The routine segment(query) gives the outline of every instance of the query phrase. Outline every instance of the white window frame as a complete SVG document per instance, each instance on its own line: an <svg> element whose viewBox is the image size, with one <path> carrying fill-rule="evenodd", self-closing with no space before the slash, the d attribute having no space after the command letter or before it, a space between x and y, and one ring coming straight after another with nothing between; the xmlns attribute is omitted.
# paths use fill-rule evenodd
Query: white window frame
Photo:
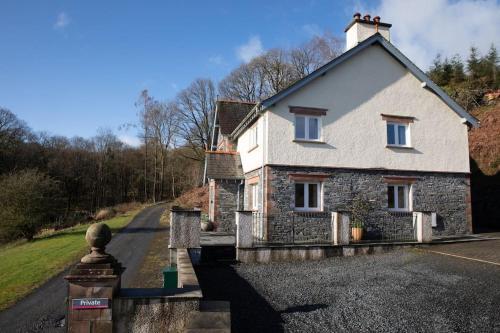
<svg viewBox="0 0 500 333"><path fill-rule="evenodd" d="M407 212L411 211L412 207L412 188L410 184L387 184L389 190L389 187L394 187L394 208L389 208L389 201L387 202L387 206L390 212L391 211ZM404 207L399 207L398 196L398 188L403 186L404 190Z"/></svg>
<svg viewBox="0 0 500 333"><path fill-rule="evenodd" d="M294 210L297 211L316 211L314 212L322 211L323 201L322 188L322 184L323 183L319 182L298 181L294 183L294 190L296 184L303 184L304 186L304 207L298 207L296 206L295 197L296 193L294 191ZM309 207L309 184L315 184L317 185L318 207Z"/></svg>
<svg viewBox="0 0 500 333"><path fill-rule="evenodd" d="M386 138L387 146L392 147L411 147L410 134L410 127L408 123L389 121L386 124ZM395 143L389 143L389 135L387 134L389 125L393 125L395 129ZM404 144L399 143L399 132L398 127L401 126L405 128L405 139L406 143Z"/></svg>
<svg viewBox="0 0 500 333"><path fill-rule="evenodd" d="M257 147L258 145L258 125L256 125L249 129L249 143L250 147L249 150L251 150Z"/></svg>
<svg viewBox="0 0 500 333"><path fill-rule="evenodd" d="M313 116L298 114L296 114L294 118L294 136L295 140L302 141L322 141L322 121L321 117L317 116ZM317 119L318 121L318 138L316 139L310 138L309 127L309 123L310 119ZM301 117L305 119L304 124L305 128L304 132L304 136L303 138L297 137L297 132L296 128L297 124L297 117Z"/></svg>
<svg viewBox="0 0 500 333"><path fill-rule="evenodd" d="M251 198L251 205L250 209L254 211L258 211L258 190L259 188L258 183L253 183L255 184L251 184L251 194L250 192Z"/></svg>

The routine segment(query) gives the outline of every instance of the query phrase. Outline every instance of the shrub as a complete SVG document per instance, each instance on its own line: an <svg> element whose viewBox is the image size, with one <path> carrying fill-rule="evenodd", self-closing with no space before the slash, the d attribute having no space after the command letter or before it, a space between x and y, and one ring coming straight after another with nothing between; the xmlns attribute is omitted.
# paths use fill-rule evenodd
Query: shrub
<svg viewBox="0 0 500 333"><path fill-rule="evenodd" d="M60 218L62 214L63 208L59 183L50 177L43 173L33 169L28 169L0 177L0 238L3 242L21 238L32 240L38 231Z"/></svg>
<svg viewBox="0 0 500 333"><path fill-rule="evenodd" d="M140 208L141 204L137 202L131 202L127 203L124 203L116 205L112 208L119 214L124 214L130 211Z"/></svg>
<svg viewBox="0 0 500 333"><path fill-rule="evenodd" d="M116 215L116 211L112 208L102 208L104 209L100 209L96 214L94 218L97 221L102 220L109 219L115 216Z"/></svg>

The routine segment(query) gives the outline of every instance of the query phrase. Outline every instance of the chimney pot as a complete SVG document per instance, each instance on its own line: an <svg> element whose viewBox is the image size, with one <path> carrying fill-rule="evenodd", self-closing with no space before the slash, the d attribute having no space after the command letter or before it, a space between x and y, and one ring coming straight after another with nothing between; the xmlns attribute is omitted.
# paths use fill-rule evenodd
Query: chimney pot
<svg viewBox="0 0 500 333"><path fill-rule="evenodd" d="M369 22L371 17L369 14L367 14L363 17L365 21Z"/></svg>
<svg viewBox="0 0 500 333"><path fill-rule="evenodd" d="M353 16L354 19L356 20L360 20L361 18L361 14L358 12L356 12Z"/></svg>
<svg viewBox="0 0 500 333"><path fill-rule="evenodd" d="M374 22L376 23L380 23L380 16L375 16L373 19Z"/></svg>

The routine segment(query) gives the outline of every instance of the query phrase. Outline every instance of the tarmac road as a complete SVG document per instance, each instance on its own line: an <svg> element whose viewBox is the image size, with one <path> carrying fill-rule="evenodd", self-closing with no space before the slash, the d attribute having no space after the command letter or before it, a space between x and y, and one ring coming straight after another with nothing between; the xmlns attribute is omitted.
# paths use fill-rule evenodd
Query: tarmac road
<svg viewBox="0 0 500 333"><path fill-rule="evenodd" d="M67 285L63 277L68 273L68 269L50 280L10 308L0 313L0 332L65 332L64 321L66 309L65 302L67 295ZM166 207L162 204L149 207L140 212L127 227L114 236L107 248L107 252L113 255L126 269L122 276L122 287L129 287L133 281L149 248L150 243L158 229L161 215Z"/></svg>

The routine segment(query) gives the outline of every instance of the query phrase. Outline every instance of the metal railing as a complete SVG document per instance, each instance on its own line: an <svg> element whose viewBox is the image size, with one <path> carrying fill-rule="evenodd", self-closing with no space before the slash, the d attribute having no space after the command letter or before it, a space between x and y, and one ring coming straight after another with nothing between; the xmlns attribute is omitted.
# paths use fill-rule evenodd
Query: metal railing
<svg viewBox="0 0 500 333"><path fill-rule="evenodd" d="M363 233L361 241L386 241L390 242L399 241L416 241L416 218L412 212L400 211L390 211L370 216L363 226ZM355 242L359 240L354 239L353 221L351 219L350 238L351 242Z"/></svg>
<svg viewBox="0 0 500 333"><path fill-rule="evenodd" d="M318 244L331 242L331 213L323 212L289 212L277 215L267 215L262 213L254 212L252 218L252 231L254 244L265 244L269 245L276 244Z"/></svg>

